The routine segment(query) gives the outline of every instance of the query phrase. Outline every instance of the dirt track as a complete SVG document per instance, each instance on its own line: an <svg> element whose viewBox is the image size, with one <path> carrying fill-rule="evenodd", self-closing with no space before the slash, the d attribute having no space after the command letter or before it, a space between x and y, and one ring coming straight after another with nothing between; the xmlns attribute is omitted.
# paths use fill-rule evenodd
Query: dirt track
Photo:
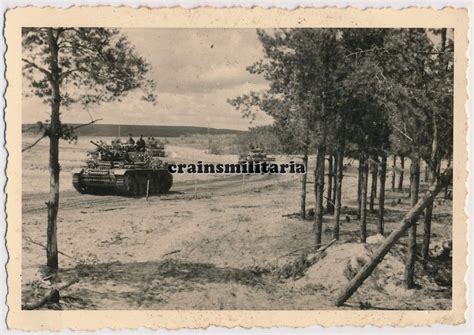
<svg viewBox="0 0 474 335"><path fill-rule="evenodd" d="M175 177L175 181L169 193L159 196L152 197L165 201L174 200L191 200L196 198L209 197L216 195L221 196L239 191L257 188L263 185L269 184L276 177L272 176L245 176L245 179L239 175L234 176L210 177L207 179L179 181L179 176ZM60 191L60 210L68 210L82 207L107 205L127 205L131 202L140 201L144 201L143 197L139 198L123 197L111 195L94 195L80 194L74 190ZM48 196L46 192L37 193L23 194L22 201L22 210L23 214L28 214L45 211L45 200Z"/></svg>
<svg viewBox="0 0 474 335"><path fill-rule="evenodd" d="M294 176L246 176L243 183L242 176L212 177L193 178L177 176L171 192L167 195L150 197L148 202L143 198L131 198L111 196L82 195L72 189L69 170L80 162L78 152L83 149L66 147L63 153L58 238L60 254L60 279L65 282L74 277L81 280L63 293L62 308L69 309L266 309L333 309L334 293L317 282L298 286L293 280L280 281L268 272L296 259L314 245L312 220L303 221L287 214L298 212L300 191L299 178ZM37 157L45 151L29 152L24 162L23 185L28 192L23 192L22 263L23 302L40 297L48 287L38 274L45 264L45 250L37 244L46 244L46 227L47 171L44 160ZM359 301L368 302L376 309L450 309L451 288L426 288L400 294L377 293L369 286L363 286L344 308L359 309ZM391 232L408 209L409 202L404 193L388 191L386 231ZM433 239L451 239L451 214L450 202L436 208L433 223ZM356 180L355 169L349 169L344 177L343 212L350 215L354 211ZM358 221L344 222L341 228L341 240L356 242L358 238ZM323 244L332 239L332 216L324 216ZM369 214L368 235L374 235L376 230L376 214ZM308 208L314 207L313 185L311 173L308 188ZM401 199L401 204L390 206L395 199Z"/></svg>

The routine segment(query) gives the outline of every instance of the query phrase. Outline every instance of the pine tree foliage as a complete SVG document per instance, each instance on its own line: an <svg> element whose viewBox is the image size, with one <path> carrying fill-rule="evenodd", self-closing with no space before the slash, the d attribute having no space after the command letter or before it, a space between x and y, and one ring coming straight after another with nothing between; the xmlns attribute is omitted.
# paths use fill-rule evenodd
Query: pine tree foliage
<svg viewBox="0 0 474 335"><path fill-rule="evenodd" d="M422 158L435 174L439 176L442 160L449 161L452 157L454 44L448 29L283 29L257 32L264 51L264 57L247 69L250 73L261 75L270 83L267 90L245 94L229 101L245 117L253 117L258 109L273 117L275 129L286 134L287 142L294 146L287 151L295 153L300 152L302 142L313 154L338 155L359 159L361 164L382 164L386 172L387 155L392 154L410 157L417 165ZM321 213L321 184L324 178L316 182L316 213ZM339 213L336 209L334 230L336 239L339 233ZM380 230L383 230L383 202L379 207ZM429 227L425 227L425 249L429 242ZM419 168L416 176L411 176L412 183L419 183ZM324 173L324 165L320 164L315 173ZM365 181L358 184L365 188L367 175L361 173ZM364 222L361 226L363 241L366 227ZM315 224L316 234L320 234L321 227ZM338 177L339 187L342 182L342 173ZM418 191L417 184L410 188ZM358 195L368 193L366 189Z"/></svg>
<svg viewBox="0 0 474 335"><path fill-rule="evenodd" d="M142 89L145 93L143 99L150 102L156 101L153 92L156 83L145 78L150 68L149 64L141 57L136 52L125 36L115 29L93 28L24 28L22 32L23 62L23 75L29 86L27 94L36 96L51 107L50 119L38 124L43 133L39 139L22 151L29 150L42 139L48 137L50 142L49 155L50 189L49 199L46 203L48 212L47 237L47 265L50 270L57 271L59 264L57 243L57 220L59 208L59 177L60 173L59 156L59 139L71 141L77 138L74 132L75 128L61 123L62 109L67 108L73 104L78 103L85 107L94 104L98 104L118 100L132 90Z"/></svg>

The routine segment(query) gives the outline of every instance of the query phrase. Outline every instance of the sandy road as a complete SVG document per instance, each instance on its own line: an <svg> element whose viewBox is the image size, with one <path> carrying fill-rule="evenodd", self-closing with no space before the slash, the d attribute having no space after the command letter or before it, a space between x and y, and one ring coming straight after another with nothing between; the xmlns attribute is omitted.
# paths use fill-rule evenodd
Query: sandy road
<svg viewBox="0 0 474 335"><path fill-rule="evenodd" d="M245 176L245 183L237 176L203 178L197 181L195 194L193 180L177 181L170 194L152 198L147 202L142 198L85 195L65 190L61 195L58 229L58 242L61 274L65 280L71 275L80 277L80 282L70 289L76 300L63 306L68 309L132 309L136 308L159 309L228 309L251 308L267 309L280 299L279 293L274 299L262 287L261 279L256 279L251 267L257 264L265 265L276 261L278 255L300 248L303 240L311 238L307 231L311 225L295 224L282 217L298 198L293 196L288 199L281 197L282 190L293 190L298 184L298 176ZM23 235L22 252L23 299L30 299L35 281L44 261L44 251L36 242L46 244L45 222L46 218L45 201L47 193L24 194L22 226Z"/></svg>
<svg viewBox="0 0 474 335"><path fill-rule="evenodd" d="M249 175L244 178L240 175L232 176L213 176L206 179L186 180L180 181L178 176L175 181L169 193L160 196L160 200L191 200L195 198L199 198L230 194L246 190L258 188L274 183L278 176L264 175ZM81 194L74 190L68 190L60 192L60 211L75 209L82 207L87 208L91 207L114 206L125 206L135 202L142 201L143 198L134 198L111 195L95 195ZM48 193L23 194L22 201L22 211L23 215L33 214L45 210L45 202L48 198ZM282 180L288 180L288 178L278 178Z"/></svg>
<svg viewBox="0 0 474 335"><path fill-rule="evenodd" d="M196 194L194 180L179 177L169 194L148 199L113 196L82 195L68 189L61 193L61 208L58 220L58 245L60 252L60 272L62 280L67 281L74 276L81 279L68 292L74 299L63 303L64 309L147 309L164 310L181 309L210 310L333 309L334 292L324 286L325 282L315 280L307 285L294 285L294 280L282 281L271 275L258 274L259 269L273 269L299 258L299 252L312 247L314 242L312 221L303 221L285 215L298 210L300 189L298 176L260 176L246 176L243 184L242 176L196 177ZM44 202L47 198L47 192L24 194L22 226L22 300L27 301L46 290L46 285L37 292L38 274L44 266L44 249L36 243L46 244L46 212ZM427 309L446 309L450 307L450 288L434 291L429 288L415 294L374 293L373 286L367 285L354 295L354 301L368 301L374 306L384 309L411 309L415 305ZM392 231L409 204L404 202L400 210L387 213L386 230ZM355 222L342 224L341 235L343 241L356 239L358 226ZM433 221L433 229L438 238L451 233L446 227L450 218ZM357 179L346 178L346 204L353 200ZM332 218L325 215L323 241L332 240ZM376 234L376 214L369 216L368 235ZM314 206L313 198L308 196L308 208ZM343 308L359 309L358 304Z"/></svg>
<svg viewBox="0 0 474 335"><path fill-rule="evenodd" d="M185 309L223 310L316 309L332 309L333 292L323 287L324 282L319 280L302 287L292 285L293 281L280 281L269 275L259 277L254 270L277 267L298 258L300 253L314 245L313 221L298 220L287 215L298 211L301 192L298 175L252 176L177 175L170 193L148 199L106 195L82 195L72 189L71 170L81 165L86 151L90 149L89 138L81 138L76 146L63 144L61 148L61 177L60 210L58 220L58 247L60 251L60 277L66 281L72 276L80 278L80 282L72 286L68 293L74 299L62 302L65 309L149 309L162 310ZM48 198L47 142L23 154L22 193L22 301L28 301L44 294L50 286L38 287L38 282L45 260L46 229L47 215L45 202ZM366 285L352 299L369 302L378 308L399 309L411 309L414 305L428 309L450 309L451 290L418 292L414 295L380 294L375 298L370 285ZM236 155L211 155L200 149L169 145L170 157L177 161L189 162L202 161L220 163L237 161ZM356 166L351 166L345 172L342 201L347 207L343 212L351 210L356 201L357 177ZM450 202L436 208L449 214L435 217L432 228L433 234L438 239L451 239ZM386 214L386 230L391 232L395 228L404 212L408 210L409 202L404 201ZM358 220L341 226L341 240L358 240ZM324 216L324 242L332 239L332 216ZM376 214L369 214L368 233L374 235L376 228ZM308 185L307 209L314 207L313 185ZM400 198L404 194L388 191L386 201ZM307 175L313 181L313 172ZM360 308L355 304L349 308Z"/></svg>

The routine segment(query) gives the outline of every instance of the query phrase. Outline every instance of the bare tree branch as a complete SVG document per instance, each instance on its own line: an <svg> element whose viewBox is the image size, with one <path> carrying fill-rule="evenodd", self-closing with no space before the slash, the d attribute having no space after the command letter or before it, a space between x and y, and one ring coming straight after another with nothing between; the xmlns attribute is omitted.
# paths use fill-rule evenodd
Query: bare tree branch
<svg viewBox="0 0 474 335"><path fill-rule="evenodd" d="M32 148L37 145L40 141L46 137L47 137L47 135L43 135L34 142L31 144L22 149L22 152L24 152ZM82 124L72 128L75 130L84 127L102 120L103 119L96 119L84 124Z"/></svg>
<svg viewBox="0 0 474 335"><path fill-rule="evenodd" d="M22 152L24 152L32 148L37 145L40 141L46 137L48 136L44 135L42 136L36 140L36 141L22 149Z"/></svg>
<svg viewBox="0 0 474 335"><path fill-rule="evenodd" d="M35 124L27 128L22 130L22 133L28 132L28 131L37 127L39 125Z"/></svg>
<svg viewBox="0 0 474 335"><path fill-rule="evenodd" d="M73 128L75 130L89 125L97 122L102 120L102 118L100 119L96 119L89 122L85 124L82 124Z"/></svg>
<svg viewBox="0 0 474 335"><path fill-rule="evenodd" d="M67 76L75 72L87 72L87 69L79 67L80 68L76 68L63 72L60 77L60 81L64 80Z"/></svg>
<svg viewBox="0 0 474 335"><path fill-rule="evenodd" d="M35 68L43 73L49 78L50 78L51 74L49 71L39 66L33 62L27 59L23 58L21 59L30 66L34 68Z"/></svg>
<svg viewBox="0 0 474 335"><path fill-rule="evenodd" d="M44 244L34 241L31 237L27 236L26 235L25 240L31 243L39 246L45 249L46 251L47 247ZM72 259L73 257L63 252L59 251L58 252L59 254L63 254L62 255Z"/></svg>
<svg viewBox="0 0 474 335"><path fill-rule="evenodd" d="M395 125L392 126L398 131L409 140L412 142L414 142L414 140L399 128Z"/></svg>
<svg viewBox="0 0 474 335"><path fill-rule="evenodd" d="M380 50L388 50L384 48L374 47L366 50L361 50L353 52L350 53L345 56L346 58L349 57L354 56L358 56L364 53L373 52L371 51Z"/></svg>
<svg viewBox="0 0 474 335"><path fill-rule="evenodd" d="M453 126L452 120L447 119L447 118L440 114L438 116L445 121L451 126Z"/></svg>

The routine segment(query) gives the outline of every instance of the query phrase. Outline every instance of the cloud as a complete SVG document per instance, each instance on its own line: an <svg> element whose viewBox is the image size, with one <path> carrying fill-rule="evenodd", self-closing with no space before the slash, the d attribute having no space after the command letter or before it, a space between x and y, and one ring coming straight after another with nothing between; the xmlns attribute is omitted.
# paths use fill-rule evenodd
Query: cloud
<svg viewBox="0 0 474 335"><path fill-rule="evenodd" d="M111 124L173 125L197 126L246 130L250 126L268 124L272 122L271 118L263 113L258 114L256 120L250 124L250 119L243 119L238 111L228 103L227 99L252 90L257 91L265 89L267 85L258 85L245 83L238 86L206 92L197 92L184 94L165 92L159 94L156 106L140 100L141 92L133 92L124 97L121 102L117 101L92 107L87 110L78 105L62 110L62 118L64 123L84 123L90 121L90 117L103 119L100 123ZM48 118L49 107L41 103L41 99L31 98L24 101L23 108L23 123L31 123Z"/></svg>
<svg viewBox="0 0 474 335"><path fill-rule="evenodd" d="M150 62L152 69L150 75L157 83L158 104L154 106L140 100L141 92L131 92L119 102L113 102L84 110L78 105L72 106L70 110L63 110L62 115L64 122L81 123L90 121L89 113L95 118L103 118L102 123L123 124L175 125L206 126L221 128L246 129L250 126L272 123L272 119L261 112L251 125L247 119L242 119L240 113L227 103L227 99L252 91L258 91L266 88L268 84L263 78L248 73L245 68L262 57L262 51L254 29L127 29L122 32L127 35L137 52ZM36 98L23 98L23 122L27 123L46 120L50 109Z"/></svg>
<svg viewBox="0 0 474 335"><path fill-rule="evenodd" d="M266 82L262 77L253 75L246 71L246 67L254 63L262 57L262 50L255 29L204 29L128 29L123 31L135 46L137 51L147 59L152 64L152 76L158 84L158 92L200 92L226 88L245 83L253 83L260 84Z"/></svg>

